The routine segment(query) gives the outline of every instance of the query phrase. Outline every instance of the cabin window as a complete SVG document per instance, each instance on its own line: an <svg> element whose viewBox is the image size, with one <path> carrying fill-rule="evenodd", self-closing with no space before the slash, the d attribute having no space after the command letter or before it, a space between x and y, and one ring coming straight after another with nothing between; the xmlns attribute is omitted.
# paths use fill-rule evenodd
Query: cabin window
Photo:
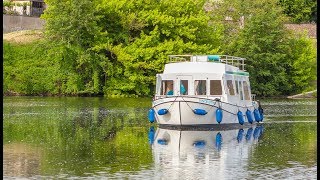
<svg viewBox="0 0 320 180"><path fill-rule="evenodd" d="M174 91L173 80L163 80L162 82L161 91L161 95L172 95L175 93L173 93Z"/></svg>
<svg viewBox="0 0 320 180"><path fill-rule="evenodd" d="M219 80L210 80L210 95L222 95L222 90L221 81Z"/></svg>
<svg viewBox="0 0 320 180"><path fill-rule="evenodd" d="M206 80L195 80L194 84L195 86L195 95L206 95Z"/></svg>
<svg viewBox="0 0 320 180"><path fill-rule="evenodd" d="M227 86L229 95L235 95L234 89L233 85L232 80L227 80Z"/></svg>
<svg viewBox="0 0 320 180"><path fill-rule="evenodd" d="M242 81L239 81L239 88L240 100L243 100L244 99L243 96Z"/></svg>
<svg viewBox="0 0 320 180"><path fill-rule="evenodd" d="M245 100L250 100L249 89L248 83L245 81L243 81L244 94L245 98L244 96Z"/></svg>
<svg viewBox="0 0 320 180"><path fill-rule="evenodd" d="M239 89L238 82L239 81L235 80L236 90L236 94L239 94Z"/></svg>
<svg viewBox="0 0 320 180"><path fill-rule="evenodd" d="M44 3L42 2L38 2L32 1L32 7L37 8L43 8Z"/></svg>
<svg viewBox="0 0 320 180"><path fill-rule="evenodd" d="M181 80L180 83L180 94L183 95L188 95L188 80Z"/></svg>

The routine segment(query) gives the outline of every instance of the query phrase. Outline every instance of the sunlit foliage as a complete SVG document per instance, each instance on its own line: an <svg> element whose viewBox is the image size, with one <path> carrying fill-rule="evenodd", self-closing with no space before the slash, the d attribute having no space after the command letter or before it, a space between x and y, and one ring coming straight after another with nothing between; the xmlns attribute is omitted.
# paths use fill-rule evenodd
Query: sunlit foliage
<svg viewBox="0 0 320 180"><path fill-rule="evenodd" d="M317 52L308 39L303 36L297 37L292 35L283 25L287 20L276 0L241 1L169 0L150 0L146 1L128 0L81 0L77 1L65 0L46 0L48 7L42 17L46 22L44 33L46 38L28 45L21 45L4 42L4 94L16 93L23 95L94 95L117 96L146 96L154 94L155 80L155 75L162 72L169 54L225 54L239 56L247 58L247 69L251 76L253 92L260 96L288 95L315 88L310 82L314 82L316 69L315 57ZM232 21L226 21L226 16Z"/></svg>

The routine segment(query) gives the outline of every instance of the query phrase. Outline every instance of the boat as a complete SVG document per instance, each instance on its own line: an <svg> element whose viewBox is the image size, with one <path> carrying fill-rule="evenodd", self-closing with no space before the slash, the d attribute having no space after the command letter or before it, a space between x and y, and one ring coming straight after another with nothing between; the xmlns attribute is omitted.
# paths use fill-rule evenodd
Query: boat
<svg viewBox="0 0 320 180"><path fill-rule="evenodd" d="M165 65L163 73L156 75L156 85L155 94L153 98L152 105L148 112L148 118L151 123L155 122L160 125L166 126L200 126L230 124L237 124L239 125L259 123L263 121L263 110L259 101L255 99L255 94L251 94L249 78L249 74L245 69L245 58L226 55L169 55L168 61Z"/></svg>

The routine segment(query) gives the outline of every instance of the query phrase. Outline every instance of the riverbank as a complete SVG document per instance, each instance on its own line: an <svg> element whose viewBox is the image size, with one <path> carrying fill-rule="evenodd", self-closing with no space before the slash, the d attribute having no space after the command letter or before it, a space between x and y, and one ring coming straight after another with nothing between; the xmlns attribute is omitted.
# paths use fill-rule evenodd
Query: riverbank
<svg viewBox="0 0 320 180"><path fill-rule="evenodd" d="M317 98L317 90L313 90L315 91L311 91L303 93L297 94L298 95L289 96L286 98L294 99L309 98Z"/></svg>
<svg viewBox="0 0 320 180"><path fill-rule="evenodd" d="M109 96L101 94L80 93L78 94L56 94L46 93L34 95L30 95L20 94L15 92L9 91L6 92L2 94L5 97L22 96L41 97L107 97L116 98L114 97L123 98L139 98L139 96L135 95L111 95ZM304 99L317 98L317 90L313 90L315 91L312 91L295 95L291 96L283 96L263 97L256 97L256 99L267 99L265 98L280 99L288 98L291 99ZM140 98L143 97L153 97L151 96L140 96Z"/></svg>
<svg viewBox="0 0 320 180"><path fill-rule="evenodd" d="M44 36L42 31L40 30L25 30L21 31L17 31L4 34L3 35L3 40L8 42L11 43L22 44L26 44L34 42L38 40L44 39L43 38Z"/></svg>

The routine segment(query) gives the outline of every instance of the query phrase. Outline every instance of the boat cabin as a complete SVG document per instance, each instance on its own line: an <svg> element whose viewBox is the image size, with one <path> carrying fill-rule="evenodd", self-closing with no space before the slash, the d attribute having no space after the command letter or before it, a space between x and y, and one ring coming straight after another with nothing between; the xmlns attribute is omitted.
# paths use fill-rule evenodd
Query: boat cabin
<svg viewBox="0 0 320 180"><path fill-rule="evenodd" d="M169 62L165 66L163 74L157 74L156 91L155 99L173 96L202 97L213 99L218 98L225 101L233 101L237 102L241 101L243 105L251 103L252 99L249 78L249 73L244 70L244 58L222 55L205 55L201 56L187 55L172 55Z"/></svg>

